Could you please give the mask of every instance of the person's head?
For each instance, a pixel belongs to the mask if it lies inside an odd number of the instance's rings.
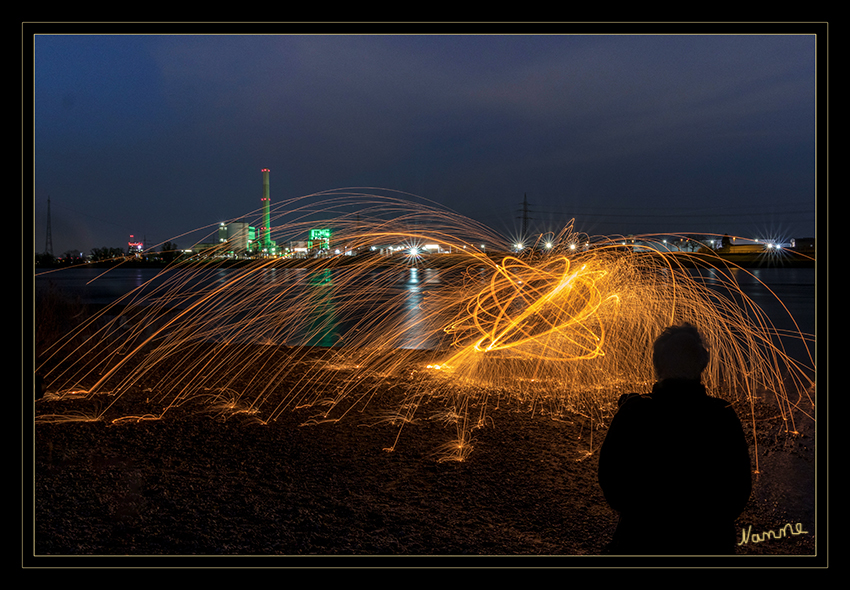
[[[709,358],[709,353],[703,343],[702,337],[696,327],[688,323],[666,328],[655,341],[653,347],[653,361],[656,377],[659,381],[667,379],[678,379],[699,380],[702,372],[708,364]]]

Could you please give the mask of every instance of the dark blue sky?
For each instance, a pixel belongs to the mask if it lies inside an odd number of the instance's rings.
[[[530,204],[533,229],[550,232],[575,216],[577,229],[596,234],[667,232],[727,233],[748,237],[799,237],[815,235],[815,133],[816,39],[812,34],[720,35],[155,35],[38,35],[34,36],[34,248],[45,250],[47,197],[51,199],[53,253],[127,244],[130,233],[147,238],[148,246],[257,209],[262,191],[261,168],[270,168],[272,202],[343,187],[379,187],[412,193],[450,207],[508,235],[517,232],[524,193]],[[186,248],[193,239],[177,237],[177,243]]]

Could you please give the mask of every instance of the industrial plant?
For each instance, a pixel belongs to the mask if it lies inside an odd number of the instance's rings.
[[[316,227],[308,230],[303,238],[279,244],[272,239],[271,222],[270,169],[262,168],[263,191],[261,198],[261,214],[257,227],[246,221],[235,221],[220,224],[216,241],[196,244],[187,254],[204,257],[239,259],[266,258],[266,257],[299,259],[360,254],[363,249],[382,256],[406,256],[415,261],[424,256],[451,253],[451,248],[435,244],[373,244],[365,248],[356,249],[333,242],[333,230],[328,227]],[[663,249],[670,251],[690,251],[709,250],[740,262],[740,257],[755,256],[762,262],[765,254],[807,252],[814,252],[814,240],[793,240],[788,243],[781,243],[769,240],[750,240],[734,237],[679,236],[659,243],[656,239],[645,245],[637,237],[629,236],[623,239],[622,246],[631,249],[638,250],[646,248],[650,250]],[[534,252],[542,255],[552,248],[552,244],[544,241],[532,246],[519,243],[514,245],[511,253]],[[483,243],[479,248],[483,252],[488,250]],[[581,249],[586,250],[591,245],[586,242]]]
[[[192,254],[232,258],[281,257],[305,257],[328,251],[331,243],[332,230],[327,228],[318,228],[310,230],[308,239],[290,242],[284,245],[279,245],[271,238],[271,202],[269,176],[270,172],[269,168],[262,168],[263,190],[261,200],[262,210],[258,228],[245,221],[234,221],[220,224],[217,235],[217,241],[196,244],[191,250]]]
[[[359,249],[355,249],[333,243],[333,230],[328,227],[318,227],[310,229],[303,239],[290,241],[284,244],[279,244],[272,239],[271,222],[271,202],[269,176],[270,170],[265,167],[262,171],[263,179],[263,190],[261,200],[261,216],[257,227],[246,221],[233,221],[219,224],[217,240],[195,244],[188,253],[202,257],[211,257],[237,259],[272,257],[279,258],[310,258],[337,255],[347,256],[360,253]],[[425,244],[413,248],[417,252],[410,252],[411,245],[385,244],[387,245],[372,245],[368,249],[380,255],[389,256],[405,253],[420,256],[426,254],[449,253],[449,249],[436,244]]]

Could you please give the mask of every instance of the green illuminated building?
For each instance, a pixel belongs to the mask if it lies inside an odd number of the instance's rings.
[[[308,249],[318,249],[322,250],[329,249],[332,233],[332,229],[323,228],[321,229],[314,229],[310,230],[309,237],[307,245]]]

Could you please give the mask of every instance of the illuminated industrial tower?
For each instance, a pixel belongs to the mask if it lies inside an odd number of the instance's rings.
[[[270,199],[269,176],[269,169],[262,169],[263,177],[263,195],[262,199],[263,209],[263,216],[259,234],[259,241],[260,249],[267,254],[273,254],[274,243],[270,240]]]

